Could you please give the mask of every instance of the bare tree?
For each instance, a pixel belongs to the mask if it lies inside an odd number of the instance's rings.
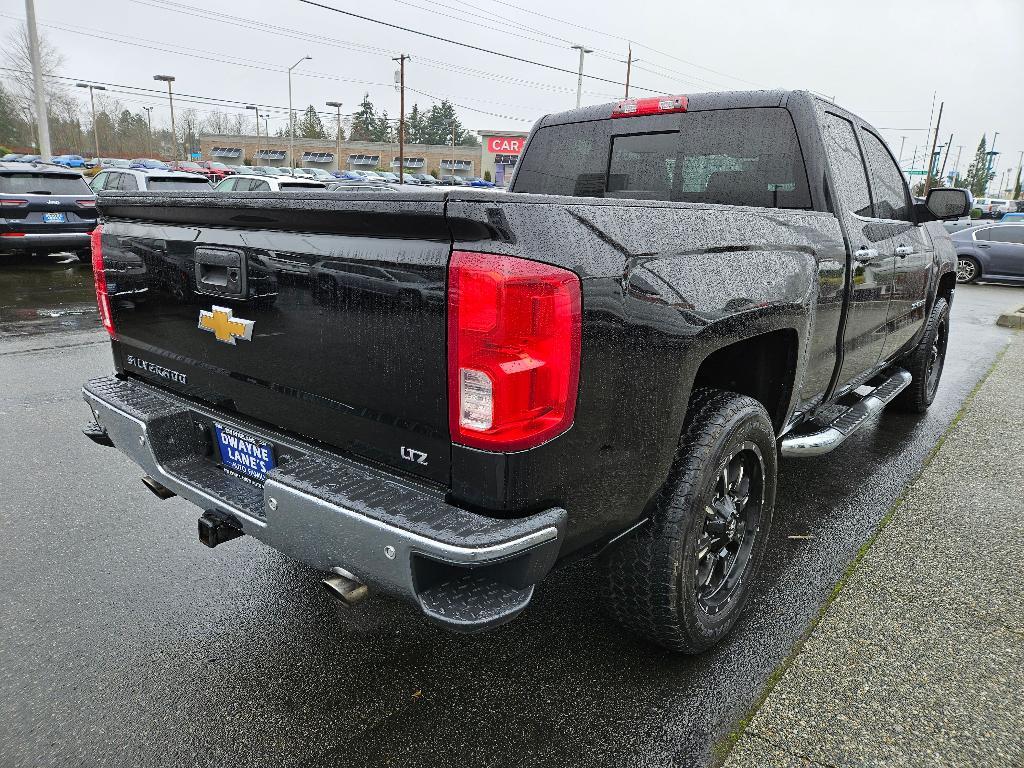
[[[27,27],[22,25],[12,30],[4,40],[3,59],[9,70],[6,75],[14,95],[20,101],[22,106],[34,111],[34,89],[30,48]],[[57,48],[53,46],[45,36],[39,35],[40,61],[45,87],[50,98],[66,90],[54,78],[64,66],[64,58]]]
[[[187,151],[191,151],[192,146],[198,146],[198,138],[200,134],[202,121],[197,110],[193,108],[183,110],[177,122],[178,135],[178,148],[185,147]],[[176,156],[180,150],[176,150]]]
[[[201,129],[204,133],[217,134],[226,134],[230,130],[229,126],[230,120],[229,116],[222,111],[218,110],[212,110],[203,121]]]
[[[230,117],[230,133],[234,135],[244,135],[246,132],[246,128],[247,118],[245,113],[241,112],[237,112]]]

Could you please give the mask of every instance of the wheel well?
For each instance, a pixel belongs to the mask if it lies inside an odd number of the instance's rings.
[[[953,292],[956,286],[956,272],[949,272],[942,275],[939,280],[936,295],[945,298],[947,302],[951,305]]]
[[[752,397],[765,407],[777,431],[782,427],[792,390],[798,343],[796,330],[783,329],[745,339],[715,351],[703,361],[696,375],[693,386],[723,389]]]

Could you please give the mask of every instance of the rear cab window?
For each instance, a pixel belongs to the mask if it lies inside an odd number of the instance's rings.
[[[5,173],[0,174],[0,193],[15,194],[66,195],[92,195],[93,191],[80,175],[48,173],[16,172]]]
[[[780,106],[699,111],[648,118],[608,119],[542,127],[533,136],[521,161],[513,191],[544,194],[738,205],[773,208],[811,209],[811,202],[804,161],[790,112]]]

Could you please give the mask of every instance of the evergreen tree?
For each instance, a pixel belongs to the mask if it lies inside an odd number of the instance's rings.
[[[479,141],[461,125],[454,107],[448,100],[444,99],[440,103],[432,105],[426,119],[425,143],[447,145],[452,143],[452,135],[454,131],[456,145],[477,146]]]
[[[411,111],[406,118],[405,126],[406,136],[406,142],[412,144],[423,144],[428,143],[427,123],[423,112],[419,110],[418,104],[414,104]]]
[[[364,97],[352,119],[352,125],[349,138],[353,141],[373,141],[378,129],[378,120],[374,106],[370,100],[368,93],[364,93]]]
[[[989,168],[989,159],[987,155],[987,138],[983,135],[976,151],[975,157],[968,170],[963,182],[971,192],[974,197],[984,197],[986,188],[994,175]]]
[[[301,120],[298,121],[296,128],[296,136],[303,138],[307,138],[324,139],[328,138],[323,126],[322,122],[313,105],[309,105],[306,110]]]
[[[386,110],[376,119],[371,141],[381,142],[395,142],[398,140],[397,133],[397,126],[392,126],[391,121]],[[409,143],[407,137],[405,143]]]

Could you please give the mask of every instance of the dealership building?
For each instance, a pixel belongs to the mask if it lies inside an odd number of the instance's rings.
[[[382,169],[397,172],[400,166],[398,143],[323,140],[296,138],[294,163],[289,160],[289,138],[245,135],[205,135],[200,137],[200,159],[218,161],[231,165],[255,165],[312,167],[327,170],[367,170]],[[436,175],[483,176],[487,173],[498,185],[507,185],[527,135],[523,132],[497,131],[480,131],[481,146],[465,146],[408,144],[404,147],[404,166],[407,173],[432,173]]]

